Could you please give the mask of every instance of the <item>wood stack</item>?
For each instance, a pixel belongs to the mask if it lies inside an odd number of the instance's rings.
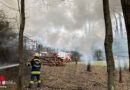
[[[60,58],[62,57],[54,56],[41,56],[40,58],[42,62],[43,65],[56,66],[64,66],[64,59]]]

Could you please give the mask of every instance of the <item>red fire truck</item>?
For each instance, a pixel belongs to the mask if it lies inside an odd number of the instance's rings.
[[[64,62],[70,62],[71,61],[71,57],[70,53],[62,52],[52,52],[54,53],[41,52],[40,56],[53,56],[57,55],[57,56],[62,58],[63,60],[64,58]]]

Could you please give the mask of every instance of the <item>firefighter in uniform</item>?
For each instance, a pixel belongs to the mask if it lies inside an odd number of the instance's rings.
[[[38,82],[37,87],[40,87],[41,85],[40,74],[41,62],[38,56],[40,55],[35,54],[34,58],[30,61],[28,63],[27,61],[27,66],[32,66],[31,75],[31,80],[28,86],[28,88],[31,88],[34,83],[34,78],[36,77]]]

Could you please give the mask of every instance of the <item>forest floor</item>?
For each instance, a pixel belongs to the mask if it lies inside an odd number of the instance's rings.
[[[84,64],[67,64],[64,66],[54,67],[46,66],[42,66],[41,72],[41,76],[42,84],[40,89],[36,88],[36,82],[33,86],[32,89],[24,88],[24,90],[107,90],[107,73],[106,66],[92,66],[91,70],[93,70],[90,72],[86,71],[86,65]],[[130,75],[128,71],[124,70],[122,72],[123,83],[119,83],[119,70],[116,70],[116,90],[130,90]],[[30,75],[29,73],[25,73],[26,77],[25,78],[25,82],[24,80],[25,87],[27,86],[29,81],[30,81]],[[12,85],[8,85],[6,89],[0,89],[1,90],[14,90],[14,87],[16,87]]]

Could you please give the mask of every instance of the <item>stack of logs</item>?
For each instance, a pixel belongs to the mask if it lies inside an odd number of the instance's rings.
[[[40,59],[41,60],[43,65],[56,66],[64,66],[64,59],[60,57],[56,56],[41,56]]]

